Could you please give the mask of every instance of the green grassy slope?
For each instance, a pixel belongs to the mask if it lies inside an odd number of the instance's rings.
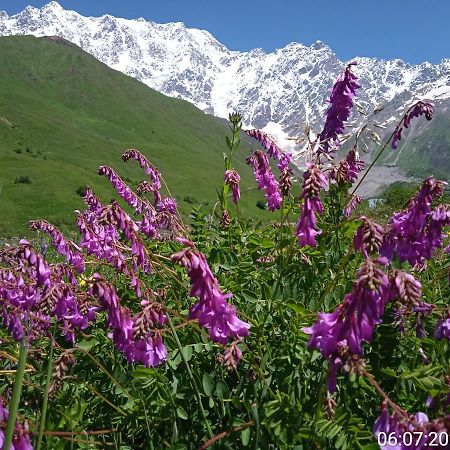
[[[133,147],[142,151],[161,171],[173,194],[178,198],[181,209],[187,211],[193,206],[182,200],[188,196],[212,206],[216,200],[215,187],[220,185],[223,175],[222,152],[226,150],[224,139],[227,130],[223,123],[205,114],[187,102],[166,97],[131,78],[109,68],[67,41],[26,36],[0,37],[0,235],[17,235],[25,232],[27,221],[34,218],[46,218],[58,225],[73,222],[73,209],[84,207],[76,189],[89,183],[103,200],[107,201],[115,195],[106,178],[97,175],[97,167],[102,164],[114,166],[121,176],[136,183],[145,177],[136,162],[122,163],[120,156],[125,149]],[[242,206],[245,214],[262,214],[255,205],[257,199],[263,198],[263,194],[256,192],[251,170],[244,162],[250,146],[245,145],[236,155],[235,166],[242,176]],[[28,177],[32,183],[15,183],[16,177]]]

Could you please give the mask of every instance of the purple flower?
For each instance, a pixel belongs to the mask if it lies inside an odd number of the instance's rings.
[[[328,153],[340,147],[339,135],[343,134],[345,125],[344,125],[350,116],[353,104],[353,98],[357,95],[356,91],[360,86],[357,82],[357,76],[352,73],[352,66],[356,65],[356,62],[351,62],[339,76],[332,89],[331,95],[328,101],[331,104],[326,113],[326,119],[324,127],[318,138],[321,144],[319,150],[319,154],[324,153]]]
[[[95,213],[99,213],[103,210],[103,206],[101,202],[91,189],[91,188],[87,186],[84,193],[83,199],[88,207],[89,211],[91,211]]]
[[[55,226],[44,220],[30,222],[30,228],[33,230],[40,230],[45,232],[52,238],[53,244],[55,248],[61,255],[66,257],[67,261],[75,267],[79,273],[84,272],[84,259],[82,254],[78,251],[74,251],[74,244],[69,244],[62,234]]]
[[[406,328],[407,322],[407,318],[415,313],[416,321],[416,330],[418,337],[422,338],[426,335],[423,325],[423,318],[433,312],[434,306],[422,301],[422,287],[420,282],[411,275],[401,271],[395,271],[390,279],[389,294],[390,300],[395,301],[395,306],[394,315],[395,323],[402,333]]]
[[[279,185],[271,170],[267,156],[261,151],[257,150],[245,161],[252,166],[258,185],[258,189],[265,189],[265,196],[267,200],[269,210],[273,211],[281,207],[282,198],[279,189]]]
[[[390,415],[388,411],[386,402],[383,402],[381,413],[374,425],[373,432],[376,439],[381,443],[380,450],[424,450],[430,446],[439,449],[444,450],[449,447],[439,442],[445,443],[447,439],[440,439],[440,434],[449,434],[450,417],[444,417],[430,421],[425,413],[419,412],[413,415],[408,415],[406,412],[399,410]]]
[[[448,312],[446,318],[444,319],[439,320],[435,327],[434,336],[437,339],[445,339],[445,338],[450,340],[450,312]]]
[[[231,187],[233,195],[233,201],[236,206],[240,197],[240,191],[239,186],[240,176],[236,170],[234,170],[236,169],[226,170],[224,178],[225,184]]]
[[[381,267],[388,262],[383,259],[374,260],[366,259],[357,273],[356,281],[354,282],[352,292],[346,295],[342,304],[341,303],[333,313],[319,313],[319,318],[313,326],[303,329],[304,332],[311,335],[308,347],[318,349],[329,362],[329,371],[328,390],[333,393],[335,389],[336,372],[338,368],[343,367],[349,371],[358,369],[362,363],[359,358],[363,354],[362,343],[371,341],[374,328],[380,323],[384,312],[384,308],[389,299],[389,281]]]
[[[303,174],[304,180],[303,188],[301,196],[304,200],[301,212],[301,216],[297,225],[296,235],[299,239],[299,245],[302,247],[307,246],[315,247],[317,244],[315,237],[322,233],[317,227],[315,213],[323,213],[323,207],[320,196],[320,190],[328,185],[325,177],[317,166],[307,163],[308,170]]]
[[[365,258],[368,258],[370,253],[374,253],[378,252],[383,240],[384,233],[383,229],[380,225],[376,223],[364,216],[359,218],[362,222],[358,228],[353,241],[355,251],[361,251],[361,252]]]
[[[178,240],[187,246],[179,252],[172,255],[171,260],[186,268],[191,282],[191,288],[190,295],[199,298],[198,302],[190,308],[190,317],[193,319],[198,319],[200,325],[208,329],[210,337],[213,341],[225,344],[232,338],[236,339],[241,337],[248,336],[250,325],[242,321],[237,317],[236,308],[228,303],[227,299],[233,296],[230,294],[223,294],[220,288],[217,280],[212,273],[204,255],[193,248],[193,244],[187,240],[178,238]]]
[[[156,308],[153,312],[154,305],[148,302],[144,302],[147,306],[141,313],[132,318],[130,310],[120,304],[120,300],[113,286],[105,281],[99,274],[93,274],[94,282],[91,289],[92,295],[99,299],[101,306],[107,313],[107,321],[108,325],[112,330],[112,337],[118,350],[123,352],[129,362],[140,362],[147,367],[152,366],[156,366],[167,359],[167,352],[162,340],[159,331],[154,331],[153,327],[160,326],[165,322],[166,318],[160,309]]]
[[[353,212],[359,204],[361,204],[363,200],[360,196],[356,195],[352,195],[351,199],[347,205],[344,209],[344,216],[346,217],[350,217]]]
[[[140,214],[144,211],[150,207],[150,206],[147,202],[140,199],[119,176],[112,168],[105,166],[100,166],[98,170],[99,175],[105,175],[109,180],[115,189],[122,199],[126,202],[134,209],[137,214]]]
[[[14,428],[14,433],[12,443],[9,448],[12,450],[33,450],[30,439],[29,432],[28,423],[25,421],[23,424],[16,422]],[[6,407],[6,402],[0,395],[0,448],[3,448],[5,434],[2,428],[3,424],[8,422],[9,415],[9,411]]]
[[[278,162],[278,167],[280,171],[282,171],[287,168],[291,161],[291,153],[286,153],[279,148],[269,136],[260,130],[253,129],[251,130],[245,130],[246,134],[260,142],[263,147],[267,150],[268,155]]]
[[[134,149],[128,149],[122,156],[123,161],[127,161],[130,159],[134,159],[139,162],[140,166],[150,178],[152,182],[153,188],[158,191],[161,189],[161,177],[159,172],[138,150]]]
[[[360,160],[358,155],[354,148],[348,152],[348,153],[345,159],[339,163],[339,165],[331,171],[331,178],[336,180],[339,183],[353,183],[358,178],[359,174],[363,169],[365,164],[364,161]]]
[[[434,199],[442,194],[443,188],[446,183],[438,181],[433,178],[429,178],[423,181],[422,186],[416,196],[411,200],[407,209],[401,212],[394,214],[390,221],[390,228],[386,234],[383,244],[380,251],[381,255],[386,257],[391,260],[395,254],[399,257],[400,261],[408,261],[412,266],[422,263],[424,259],[431,259],[435,249],[441,246],[444,237],[442,231],[443,227],[450,224],[450,211],[447,207],[440,206],[433,210],[431,208],[431,204]]]
[[[433,104],[428,102],[419,101],[411,107],[404,116],[400,122],[397,126],[393,134],[393,139],[391,145],[392,149],[397,149],[398,145],[398,141],[401,141],[403,128],[408,128],[412,119],[421,115],[425,115],[426,118],[429,122],[432,118],[433,110]]]

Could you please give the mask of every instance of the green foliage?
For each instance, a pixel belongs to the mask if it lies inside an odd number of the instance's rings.
[[[180,250],[180,243],[172,240],[152,240],[142,237],[154,270],[150,273],[138,272],[141,284],[164,299],[160,306],[169,318],[160,331],[168,351],[167,363],[151,369],[125,360],[108,335],[108,314],[100,313],[96,322],[78,334],[74,349],[59,332],[55,335],[55,361],[64,351],[76,356],[76,365],[54,369],[52,390],[45,425],[45,448],[55,450],[80,448],[161,449],[235,448],[303,450],[316,449],[371,450],[377,447],[371,432],[385,395],[409,412],[425,411],[434,419],[446,414],[443,401],[432,410],[425,407],[429,396],[437,398],[449,395],[450,341],[433,339],[435,324],[448,307],[450,291],[448,282],[449,256],[439,249],[424,270],[394,260],[391,267],[413,273],[423,286],[423,300],[435,308],[423,319],[424,338],[418,338],[415,314],[406,319],[401,333],[396,322],[396,305],[389,302],[370,342],[364,343],[364,359],[356,369],[343,367],[337,374],[337,392],[332,396],[327,393],[327,363],[321,353],[308,347],[309,335],[303,331],[317,320],[317,313],[333,311],[350,291],[364,256],[353,251],[353,240],[360,221],[342,216],[350,186],[331,183],[326,193],[322,192],[323,213],[317,215],[317,226],[321,229],[317,247],[300,248],[294,232],[302,205],[298,195],[284,196],[281,210],[270,216],[241,215],[229,208],[230,192],[223,183],[223,168],[243,167],[239,150],[240,115],[231,115],[231,133],[223,158],[211,158],[206,181],[210,182],[210,169],[217,177],[216,189],[220,206],[232,215],[229,225],[220,224],[218,210],[206,208],[202,204],[215,197],[204,196],[195,163],[205,167],[205,153],[195,146],[204,137],[199,130],[205,123],[195,110],[183,103],[173,103],[119,74],[108,71],[91,58],[67,44],[29,38],[0,40],[6,52],[32,52],[46,56],[33,62],[42,72],[26,71],[22,62],[5,72],[18,70],[21,87],[52,81],[58,99],[55,117],[69,128],[64,132],[75,137],[70,120],[96,137],[90,142],[97,145],[101,136],[110,143],[129,138],[132,145],[142,143],[145,136],[157,162],[187,204],[193,204],[189,225],[178,231],[203,253],[223,292],[232,294],[228,301],[236,307],[239,317],[251,325],[250,336],[233,343],[243,354],[235,369],[225,363],[224,346],[212,342],[206,329],[188,318],[190,309],[196,300],[190,296],[191,288],[185,268],[175,265],[170,257]],[[48,336],[34,340],[26,368],[20,415],[28,418],[32,434],[38,429],[50,347]],[[141,306],[127,276],[92,258],[87,261],[87,271],[76,279],[81,287],[91,284],[95,272],[113,284],[121,303],[136,315]],[[0,395],[9,398],[18,355],[18,346],[5,329],[1,327]],[[46,147],[48,169],[96,164],[111,150],[99,144],[99,155],[70,153],[53,158],[58,138]],[[386,221],[393,209],[403,209],[415,186],[397,184],[383,194]],[[101,97],[90,87],[93,82],[101,92],[100,82],[109,88],[130,83],[125,92],[107,98],[94,125],[80,112],[87,105],[95,112]],[[79,195],[88,172],[72,178],[65,172],[55,172],[54,181],[65,194]],[[87,94],[75,97],[72,90],[56,80],[67,67],[73,67],[67,75],[77,90]],[[3,159],[27,157],[20,164],[39,161],[40,153],[31,151],[7,156]],[[134,187],[139,176],[131,164],[124,171],[124,179]],[[265,203],[254,194],[242,197],[244,204],[265,208]],[[192,166],[178,167],[186,145],[190,145]],[[31,97],[28,120],[39,121],[31,115],[45,99]],[[117,124],[108,113],[126,105],[122,123]],[[49,245],[46,256],[49,261],[63,261]],[[31,173],[38,187],[44,186],[35,165]],[[138,116],[154,119],[151,133]],[[71,76],[85,66],[88,79]],[[169,119],[183,127],[168,133]],[[34,238],[36,249],[43,244],[42,235]],[[135,103],[132,107],[123,101],[129,94]],[[224,128],[216,124],[208,137]],[[94,68],[99,78],[89,79]],[[14,116],[20,130],[24,124]],[[45,115],[38,117],[46,127]],[[164,154],[170,146],[174,154]]]
[[[16,177],[14,181],[14,184],[31,184],[31,180],[29,176],[27,175],[23,175]]]

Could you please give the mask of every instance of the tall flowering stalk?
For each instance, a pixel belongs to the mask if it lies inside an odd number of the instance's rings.
[[[392,259],[395,253],[401,261],[407,261],[413,266],[420,263],[425,259],[431,259],[435,249],[441,247],[444,238],[443,227],[450,225],[450,210],[442,205],[432,210],[431,202],[442,194],[445,183],[438,181],[431,177],[424,181],[417,195],[411,199],[408,208],[401,212],[394,214],[389,223],[389,228],[380,251],[382,256]]]
[[[55,226],[44,220],[30,222],[30,230],[40,230],[46,232],[52,239],[54,248],[63,256],[66,257],[67,261],[77,269],[77,271],[81,273],[84,272],[84,259],[82,254],[78,250],[74,248],[75,246],[67,241],[59,230]]]
[[[100,166],[98,170],[99,175],[103,175],[107,177],[121,198],[133,208],[137,214],[141,214],[150,206],[131,190],[131,189],[120,177],[115,170],[109,167],[105,166]]]
[[[126,162],[131,159],[136,160],[140,166],[151,179],[152,187],[154,190],[159,191],[161,188],[161,176],[157,168],[151,164],[149,160],[136,149],[129,149],[122,154],[122,159]]]
[[[419,116],[424,115],[429,122],[432,118],[433,112],[433,104],[428,102],[419,101],[412,106],[405,114],[400,122],[397,126],[394,132],[392,141],[391,145],[392,149],[397,149],[398,143],[402,137],[402,132],[404,128],[409,128],[412,119]]]
[[[358,77],[351,71],[356,62],[351,62],[339,76],[332,89],[330,97],[327,101],[331,104],[326,113],[326,119],[324,127],[322,131],[318,136],[320,144],[318,154],[328,154],[340,147],[341,143],[338,137],[344,133],[345,123],[350,116],[353,105],[353,100],[356,95],[356,91],[360,86],[357,82]]]
[[[228,208],[228,202],[227,198],[229,190],[231,187],[233,202],[236,206],[237,214],[240,214],[237,206],[240,198],[240,187],[239,189],[240,176],[236,170],[232,166],[232,159],[234,151],[239,147],[240,143],[239,138],[242,126],[242,118],[240,114],[236,112],[229,114],[231,139],[226,135],[226,142],[228,149],[228,153],[223,153],[225,171],[224,176],[224,181],[221,189],[218,193],[219,200],[222,211],[220,222],[221,228],[227,228],[231,222],[231,217]]]
[[[172,262],[177,263],[186,268],[191,282],[191,288],[190,295],[199,298],[198,302],[190,308],[190,318],[197,319],[200,325],[208,329],[210,337],[213,341],[223,344],[227,344],[230,338],[234,339],[248,336],[250,325],[237,317],[236,308],[228,303],[227,299],[233,296],[230,294],[223,294],[220,288],[217,280],[212,273],[204,255],[195,249],[193,243],[184,239],[178,238],[178,241],[184,244],[185,248],[171,256]]]
[[[256,150],[251,156],[247,158],[246,163],[252,166],[256,180],[258,185],[258,189],[264,189],[269,210],[273,211],[281,207],[282,197],[280,193],[278,182],[274,176],[270,167],[268,159],[266,154],[259,150]]]
[[[308,170],[303,174],[304,180],[301,196],[304,200],[302,206],[300,219],[297,225],[296,234],[300,247],[309,246],[314,247],[317,245],[316,236],[321,234],[321,230],[317,228],[316,218],[315,213],[323,213],[323,205],[320,196],[320,191],[328,185],[327,180],[319,168],[319,167],[310,163],[307,163]]]
[[[112,337],[118,350],[122,352],[129,362],[141,362],[145,367],[156,366],[167,359],[167,351],[162,339],[161,332],[158,331],[157,327],[161,327],[167,320],[166,316],[158,305],[148,302],[144,309],[139,314],[132,316],[129,308],[122,306],[119,298],[113,286],[107,282],[98,274],[93,274],[93,281],[90,291],[93,296],[98,299],[102,307],[107,313],[107,320],[108,326],[113,330]]]
[[[334,392],[336,388],[336,375],[338,367],[348,371],[360,371],[364,363],[359,359],[363,354],[362,343],[371,341],[374,328],[380,323],[386,304],[389,300],[389,281],[382,268],[388,261],[381,259],[366,259],[361,266],[354,282],[352,292],[346,295],[342,304],[341,303],[333,313],[319,313],[319,318],[313,326],[302,330],[310,336],[309,347],[318,349],[329,362],[328,383],[328,392]]]
[[[263,147],[267,152],[269,156],[273,158],[278,163],[278,167],[280,171],[287,169],[291,161],[292,155],[282,150],[276,144],[268,135],[261,131],[256,129],[252,129],[250,130],[245,130],[246,134],[260,142]]]

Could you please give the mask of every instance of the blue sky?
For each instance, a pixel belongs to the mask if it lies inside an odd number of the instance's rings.
[[[347,60],[355,56],[372,56],[385,59],[400,58],[413,64],[428,61],[437,63],[444,58],[450,58],[450,0],[274,0],[270,1],[222,0],[62,0],[58,2],[67,9],[74,9],[82,14],[95,16],[107,13],[120,17],[133,18],[143,17],[156,22],[182,21],[189,27],[206,29],[231,50],[247,50],[259,47],[271,51],[294,41],[309,45],[319,39],[330,46],[341,60]],[[28,3],[39,8],[48,1],[24,0],[0,0],[0,10],[5,10],[10,14],[20,12]]]

